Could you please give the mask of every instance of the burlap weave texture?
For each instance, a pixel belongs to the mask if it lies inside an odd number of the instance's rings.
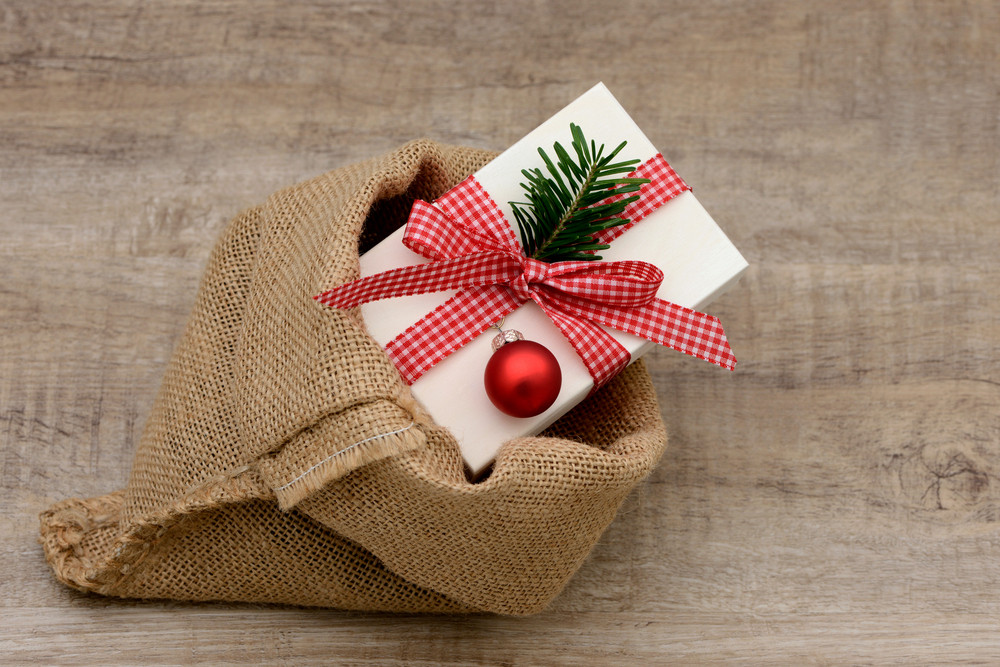
[[[454,437],[423,414],[382,349],[366,333],[358,312],[328,309],[314,302],[312,295],[358,277],[358,255],[403,223],[414,198],[433,200],[491,159],[495,154],[423,141],[410,143],[385,156],[337,170],[282,191],[231,221],[212,252],[189,323],[169,366],[141,440],[127,488],[98,498],[63,500],[41,515],[41,542],[57,577],[75,589],[122,597],[270,602],[382,611],[534,613],[546,606],[583,562],[631,489],[651,470],[667,443],[649,373],[638,362],[539,436],[516,439],[503,445],[490,476],[478,484],[467,481]]]

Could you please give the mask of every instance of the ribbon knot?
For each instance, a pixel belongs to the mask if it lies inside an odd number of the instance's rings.
[[[314,297],[322,304],[345,309],[379,299],[452,289],[460,290],[386,345],[386,352],[410,385],[435,364],[529,300],[533,300],[568,339],[592,376],[595,391],[630,363],[630,354],[604,327],[627,332],[732,370],[736,362],[718,319],[655,297],[664,275],[657,266],[641,261],[570,261],[551,264],[526,256],[501,210],[474,177],[470,177],[431,204],[420,200],[414,202],[402,243],[431,262],[391,270],[356,280]],[[629,175],[650,180],[640,191],[640,199],[627,207],[622,215],[632,220],[629,224],[610,228],[596,235],[595,242],[607,244],[655,209],[689,188],[658,153]]]
[[[533,292],[537,289],[536,285],[543,284],[548,274],[549,264],[533,258],[520,256],[521,271],[509,284],[513,293],[522,303],[533,298]]]

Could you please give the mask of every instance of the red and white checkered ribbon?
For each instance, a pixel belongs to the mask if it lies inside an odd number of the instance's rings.
[[[718,319],[655,297],[664,275],[656,265],[639,261],[572,261],[547,263],[527,257],[498,206],[475,178],[471,176],[431,204],[418,199],[414,204],[404,234],[403,244],[432,262],[394,269],[356,280],[313,297],[324,305],[346,309],[379,299],[452,289],[461,290],[391,341],[385,349],[405,380],[412,385],[427,370],[529,300],[536,302],[574,347],[592,375],[596,390],[630,363],[630,353],[599,325],[627,332],[732,370],[737,363]],[[621,215],[630,219],[628,224],[603,230],[595,240],[607,244],[655,209],[689,188],[659,153],[628,176],[651,179],[640,191],[640,199],[629,205]]]

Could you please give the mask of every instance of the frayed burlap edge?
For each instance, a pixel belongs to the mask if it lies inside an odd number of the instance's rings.
[[[82,548],[85,538],[95,532],[118,524],[124,490],[88,499],[71,498],[57,503],[40,515],[41,533],[39,540],[43,547],[47,561],[60,581],[78,590],[112,596],[116,595],[132,572],[144,561],[157,542],[173,527],[190,515],[229,504],[270,497],[271,493],[255,471],[246,466],[227,475],[220,475],[202,487],[189,492],[168,510],[152,515],[116,537],[109,556],[97,564],[88,558]]]

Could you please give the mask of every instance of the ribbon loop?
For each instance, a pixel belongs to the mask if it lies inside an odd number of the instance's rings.
[[[428,369],[530,299],[536,302],[573,346],[593,378],[596,390],[630,363],[630,353],[603,328],[608,327],[630,333],[732,370],[736,362],[718,319],[655,297],[665,275],[657,266],[642,261],[570,261],[551,264],[524,256],[521,246],[498,206],[473,176],[468,178],[433,203],[415,201],[403,238],[404,245],[432,262],[399,268],[356,280],[313,297],[326,305],[345,309],[379,299],[452,289],[461,290],[390,342],[385,349],[405,380],[412,385]],[[651,179],[640,191],[640,199],[625,209],[631,223],[606,230],[597,239],[606,244],[661,205],[689,188],[658,153],[629,176]]]
[[[506,249],[495,243],[491,237],[481,234],[474,228],[470,229],[431,203],[419,199],[414,202],[404,233],[403,243],[406,247],[420,255],[432,260],[448,259],[486,250],[501,250]]]
[[[562,270],[551,270],[545,283],[548,287],[595,302],[629,308],[644,305],[654,299],[663,279],[663,272],[653,264],[637,261],[622,261],[618,262],[565,262],[555,265]],[[561,267],[562,264],[577,264],[573,267]]]

